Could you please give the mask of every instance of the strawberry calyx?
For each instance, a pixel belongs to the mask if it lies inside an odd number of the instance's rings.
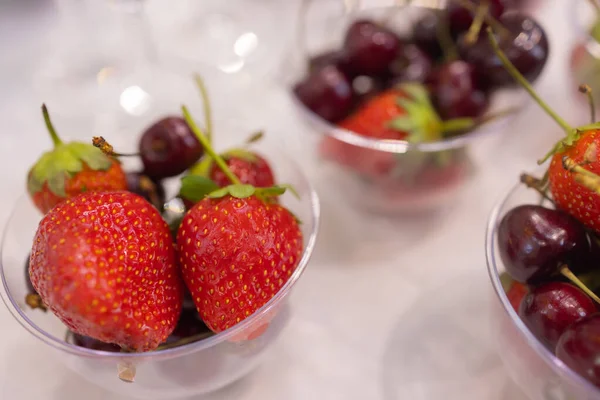
[[[404,83],[397,86],[398,90],[406,96],[398,96],[397,104],[407,113],[388,122],[388,127],[395,130],[402,131],[407,133],[407,141],[413,143],[432,142],[437,141],[457,133],[472,129],[481,124],[488,121],[489,116],[484,122],[473,118],[456,118],[447,120],[443,120],[438,114],[431,102],[427,89],[423,85],[415,83]]]
[[[79,142],[72,142],[64,143],[57,134],[52,123],[46,106],[42,104],[42,110],[46,126],[54,144],[54,148],[42,155],[31,169],[28,176],[27,186],[29,193],[34,194],[42,190],[45,184],[51,192],[60,197],[66,197],[65,187],[67,179],[72,177],[76,174],[84,169],[84,165],[93,170],[99,170],[106,171],[111,167],[113,160],[91,144]]]
[[[223,172],[232,184],[221,188],[213,181],[205,175],[188,175],[183,177],[181,181],[180,197],[197,202],[207,197],[212,198],[220,198],[230,195],[237,198],[246,198],[251,196],[255,196],[268,203],[273,197],[279,196],[290,190],[296,197],[300,197],[291,185],[285,184],[281,184],[263,188],[257,188],[252,185],[246,184],[242,184],[240,180],[231,170],[221,155],[217,154],[190,114],[186,106],[182,106],[182,112],[186,121],[192,130],[197,136],[207,155]]]

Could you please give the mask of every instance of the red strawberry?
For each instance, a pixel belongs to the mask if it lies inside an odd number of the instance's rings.
[[[119,190],[125,190],[127,186],[126,177],[119,163],[112,158],[107,156],[91,144],[76,142],[63,143],[52,126],[46,106],[42,105],[42,109],[47,127],[54,144],[54,149],[43,154],[29,172],[27,185],[29,194],[37,208],[44,214],[61,202],[80,193]]]
[[[226,330],[251,315],[271,299],[284,285],[297,267],[303,251],[303,237],[297,219],[286,208],[272,201],[273,197],[285,192],[287,186],[274,186],[266,188],[259,188],[243,183],[231,170],[221,156],[215,153],[207,139],[194,123],[186,108],[183,106],[183,114],[201,142],[207,154],[233,184],[222,188],[205,176],[190,175],[182,180],[181,197],[200,201],[185,214],[177,234],[179,257],[185,283],[190,291],[197,309],[204,322],[214,333]],[[266,329],[267,320],[258,329]]]
[[[513,281],[509,289],[506,294],[514,310],[518,312],[521,303],[526,294],[530,291],[526,286],[519,282]]]
[[[600,161],[598,157],[598,152],[600,148],[600,131],[596,129],[583,132],[573,145],[569,146],[553,155],[548,173],[550,188],[553,198],[558,207],[564,210],[576,218],[588,227],[600,232],[600,196],[577,181],[575,175],[563,167],[563,157],[566,156],[586,170],[596,174],[600,176]]]
[[[179,229],[177,240],[184,280],[191,293],[200,315],[209,328],[217,333],[231,327],[252,314],[274,296],[287,281],[297,266],[303,251],[303,237],[297,221],[287,209],[277,204],[268,204],[255,196],[240,199],[228,195],[219,199],[205,199],[194,206],[185,216]]]
[[[168,227],[157,210],[143,198],[130,192],[104,192],[78,195],[61,203],[50,211],[41,221],[34,239],[30,264],[30,273],[32,284],[46,305],[75,333],[138,351],[152,350],[165,341],[176,325],[181,311],[183,296],[183,287],[175,259],[173,243]]]

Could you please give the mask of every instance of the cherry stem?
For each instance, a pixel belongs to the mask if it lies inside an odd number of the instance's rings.
[[[597,303],[600,304],[600,298],[595,294],[571,271],[567,265],[563,265],[560,269],[560,273],[587,294],[591,298]]]
[[[59,145],[63,144],[62,140],[61,140],[56,131],[51,121],[48,110],[45,104],[42,104],[42,111],[44,119],[47,129],[50,134],[52,140],[55,147],[59,146]]]
[[[554,119],[564,130],[568,135],[573,129],[570,125],[551,109],[549,105],[543,101],[527,80],[508,59],[504,53],[500,48],[498,42],[493,33],[492,29],[488,26],[487,31],[488,37],[494,52],[500,60],[507,71],[530,95],[546,113]]]
[[[212,122],[212,114],[210,102],[208,92],[205,85],[203,80],[200,75],[194,73],[194,78],[197,86],[201,94],[202,99],[203,103],[205,120],[206,132],[206,137],[210,144],[212,142],[213,125]]]
[[[520,181],[529,188],[533,189],[539,193],[543,199],[549,200],[552,204],[555,204],[554,200],[548,196],[546,192],[542,189],[543,185],[543,181],[532,176],[528,174],[523,173],[520,177]]]
[[[579,183],[588,189],[600,195],[600,176],[592,172],[585,169],[580,165],[576,163],[573,159],[565,155],[562,159],[563,168],[570,172],[574,174],[575,181]]]
[[[581,84],[578,89],[579,91],[587,96],[588,102],[590,108],[590,112],[591,122],[592,124],[596,122],[596,118],[595,105],[594,97],[590,86],[586,84]]]
[[[471,45],[477,41],[486,16],[488,13],[490,6],[489,1],[482,1],[477,8],[477,11],[474,18],[473,22],[470,27],[465,37],[466,44]]]
[[[222,157],[215,152],[212,148],[210,143],[194,121],[185,105],[183,105],[182,110],[184,117],[189,126],[198,138],[205,151],[214,161],[233,184],[241,184],[241,182],[238,178],[230,169],[225,162]]]
[[[262,131],[259,131],[255,132],[246,139],[245,144],[248,145],[249,145],[258,141],[264,136],[264,131],[260,130]]]
[[[113,146],[109,143],[101,136],[99,137],[93,137],[92,142],[93,146],[101,150],[105,155],[113,157],[136,157],[140,155],[137,153],[130,153],[128,154],[115,152]]]
[[[460,132],[480,126],[499,118],[508,115],[513,114],[519,110],[515,107],[507,109],[479,118],[457,118],[446,120],[442,122],[442,132],[445,134]]]
[[[489,25],[497,32],[502,36],[506,37],[510,37],[510,31],[506,28],[497,20],[488,13],[484,17],[484,21]],[[456,0],[462,7],[466,9],[475,14],[477,14],[479,6],[475,4],[468,0]]]
[[[444,54],[444,58],[446,62],[450,62],[458,59],[458,51],[454,42],[451,36],[448,17],[445,13],[440,19],[436,31],[437,40]]]

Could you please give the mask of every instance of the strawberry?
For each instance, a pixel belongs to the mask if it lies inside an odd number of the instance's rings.
[[[30,275],[33,286],[49,309],[75,333],[136,351],[147,351],[155,348],[168,337],[175,327],[181,311],[183,296],[183,287],[176,262],[175,252],[169,229],[158,211],[143,198],[129,191],[85,193],[65,200],[52,209],[41,221],[34,239],[30,261]]]
[[[600,196],[576,180],[576,175],[563,167],[563,158],[567,157],[587,171],[600,175],[600,161],[598,157],[598,151],[600,144],[600,129],[582,131],[572,144],[553,154],[548,171],[549,188],[556,205],[576,218],[589,228],[600,233]]]
[[[126,177],[119,163],[114,159],[105,155],[91,144],[76,142],[63,143],[57,134],[50,120],[47,108],[43,104],[42,109],[47,128],[52,138],[54,145],[54,149],[43,154],[29,171],[27,183],[28,192],[37,208],[44,214],[67,198],[72,197],[84,192],[96,192],[116,190],[125,190],[127,186]]]
[[[177,239],[179,246],[179,260],[182,268],[184,281],[191,292],[198,311],[209,328],[215,332],[226,330],[255,312],[276,294],[287,281],[297,266],[302,254],[303,246],[302,233],[294,216],[281,205],[266,203],[256,196],[238,198],[228,195],[218,199],[205,199],[196,204],[185,216],[179,229]]]
[[[251,315],[266,303],[283,287],[298,265],[303,249],[303,237],[298,222],[291,212],[284,207],[270,200],[274,196],[282,194],[287,187],[282,185],[265,188],[258,188],[241,182],[222,158],[212,150],[211,146],[184,107],[183,112],[186,119],[199,138],[207,154],[233,184],[222,188],[208,178],[197,175],[190,175],[182,179],[182,192],[198,202],[185,214],[177,234],[177,241],[179,248],[179,258],[184,280],[191,293],[197,309],[205,323],[213,332],[220,332],[229,328]]]
[[[499,275],[502,286],[511,305],[516,312],[518,312],[522,300],[529,291],[529,287],[511,278],[510,274],[504,272]]]
[[[379,94],[367,101],[354,113],[338,124],[340,127],[370,139],[381,140],[405,140],[412,143],[430,142],[440,140],[453,132],[466,130],[475,126],[476,120],[464,118],[442,121],[432,105],[426,88],[418,84],[411,83],[400,85]],[[383,151],[377,148],[370,148],[342,141],[335,137],[328,135],[321,144],[320,151],[322,156],[354,170],[367,178],[376,179],[388,176],[398,180],[397,171],[407,171],[429,163],[428,155],[418,152],[409,152],[404,155]],[[444,158],[448,154],[432,153],[434,158]]]

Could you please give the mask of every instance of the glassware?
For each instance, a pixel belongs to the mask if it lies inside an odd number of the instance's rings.
[[[0,294],[7,307],[19,323],[30,333],[55,350],[56,356],[83,378],[116,393],[137,398],[162,400],[208,393],[239,379],[259,364],[286,325],[293,310],[288,302],[290,293],[307,266],[316,241],[319,218],[319,202],[316,194],[298,165],[281,148],[282,136],[278,135],[277,123],[272,123],[272,103],[280,104],[276,89],[270,90],[270,84],[242,75],[235,77],[216,71],[200,71],[207,85],[213,109],[215,146],[218,151],[237,146],[256,130],[263,129],[266,136],[253,147],[269,160],[279,181],[292,184],[300,194],[300,200],[287,193],[280,200],[301,219],[305,243],[304,253],[297,269],[281,291],[262,308],[235,327],[206,339],[179,347],[147,353],[131,354],[95,351],[75,346],[65,341],[66,327],[52,314],[29,309],[24,302],[26,290],[24,265],[40,216],[26,195],[18,202],[5,229],[1,251]],[[108,74],[102,82],[97,82],[91,97],[104,106],[104,115],[97,115],[94,110],[77,109],[53,119],[64,139],[91,140],[92,136],[100,133],[118,149],[128,153],[136,149],[137,138],[145,128],[157,119],[168,114],[180,114],[180,105],[185,104],[198,119],[202,118],[202,102],[191,75],[151,66],[132,73],[116,76]],[[134,365],[137,371],[135,383],[122,383],[117,376],[117,365]],[[259,89],[264,102],[252,103],[244,100]],[[255,338],[248,338],[248,334],[266,326],[266,332]],[[124,159],[126,170],[135,169],[136,160]],[[172,179],[166,187],[172,196],[178,185]],[[47,105],[52,113],[52,103]]]
[[[306,19],[306,26],[299,30],[298,36],[303,48],[302,59],[285,79],[288,90],[296,105],[296,110],[309,129],[316,132],[312,142],[314,152],[321,163],[321,174],[328,175],[329,189],[366,210],[386,214],[401,214],[424,211],[428,212],[451,203],[476,171],[481,155],[475,153],[478,145],[498,136],[507,129],[529,99],[521,88],[497,90],[491,98],[489,108],[483,118],[510,110],[511,113],[499,116],[466,134],[458,135],[437,142],[411,143],[404,140],[380,140],[363,136],[330,124],[310,110],[298,100],[291,89],[299,78],[306,75],[309,56],[340,47],[347,28],[354,20],[364,17],[374,20],[385,20],[402,38],[409,34],[413,23],[425,13],[443,6],[443,2],[422,0],[424,1],[400,1],[396,7],[380,7],[374,8],[362,5],[354,12],[334,21]]]
[[[486,256],[489,275],[496,294],[490,314],[490,321],[497,346],[498,352],[510,376],[532,400],[593,400],[600,399],[600,390],[592,384],[567,367],[535,337],[525,325],[511,305],[500,281],[500,274],[506,270],[499,255],[497,239],[498,224],[505,213],[516,206],[524,204],[539,204],[539,195],[533,190],[526,187],[522,184],[518,184],[510,190],[495,207],[490,215],[486,235]],[[541,170],[538,176],[543,175]]]

